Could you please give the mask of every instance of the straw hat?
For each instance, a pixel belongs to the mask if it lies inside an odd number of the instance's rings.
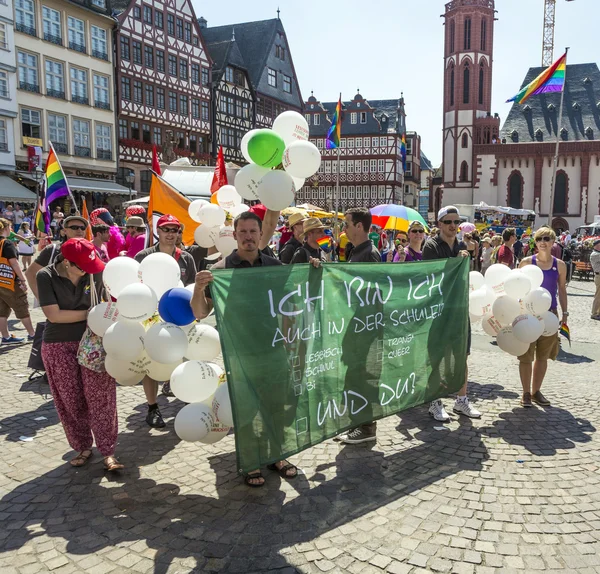
[[[303,212],[298,211],[291,214],[288,219],[288,226],[290,229],[292,228],[297,224],[305,221],[307,218],[306,214]]]
[[[301,237],[310,231],[319,229],[323,230],[327,228],[325,227],[318,218],[313,217],[309,217],[303,221],[303,230],[301,234]]]

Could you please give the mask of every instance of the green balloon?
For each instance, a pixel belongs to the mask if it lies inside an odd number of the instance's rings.
[[[270,129],[260,129],[248,140],[248,153],[252,161],[258,165],[269,168],[278,166],[282,161],[283,153],[285,149],[285,144],[283,139]]]

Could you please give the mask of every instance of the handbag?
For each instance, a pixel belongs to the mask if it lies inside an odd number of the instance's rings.
[[[101,373],[105,372],[105,363],[106,353],[103,346],[102,338],[95,334],[88,326],[83,335],[78,347],[77,358],[79,365],[96,372]],[[98,303],[98,296],[94,280],[92,275],[90,275],[90,288],[91,308],[95,307]]]

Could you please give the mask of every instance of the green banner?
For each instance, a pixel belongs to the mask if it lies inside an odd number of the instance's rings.
[[[354,427],[459,391],[465,380],[468,322],[468,259],[460,258],[404,264],[326,264],[317,270],[309,265],[259,267],[239,270],[215,270],[211,288],[233,408],[238,466],[239,472],[247,472],[287,457]]]

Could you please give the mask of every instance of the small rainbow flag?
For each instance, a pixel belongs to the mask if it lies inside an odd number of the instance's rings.
[[[545,70],[530,83],[526,86],[515,96],[506,102],[514,101],[520,104],[524,103],[533,95],[555,92],[562,92],[564,88],[566,71],[566,64],[567,54],[565,54]]]
[[[342,116],[342,109],[341,92],[332,120],[331,126],[327,134],[326,139],[326,149],[336,149],[340,147],[341,130]]]
[[[562,323],[559,331],[560,335],[564,336],[568,341],[570,346],[571,346],[570,334],[570,330],[567,324],[566,323]]]
[[[62,197],[70,195],[70,190],[65,176],[55,152],[51,143],[46,165],[46,179],[47,183],[46,192],[46,207],[48,210],[53,202]]]
[[[401,145],[400,149],[402,160],[403,171],[405,172],[406,170],[406,154],[407,156],[406,140],[405,133],[403,133],[401,139]]]
[[[324,250],[328,250],[330,246],[330,237],[326,236],[323,236],[317,240],[317,242],[320,248]]]

